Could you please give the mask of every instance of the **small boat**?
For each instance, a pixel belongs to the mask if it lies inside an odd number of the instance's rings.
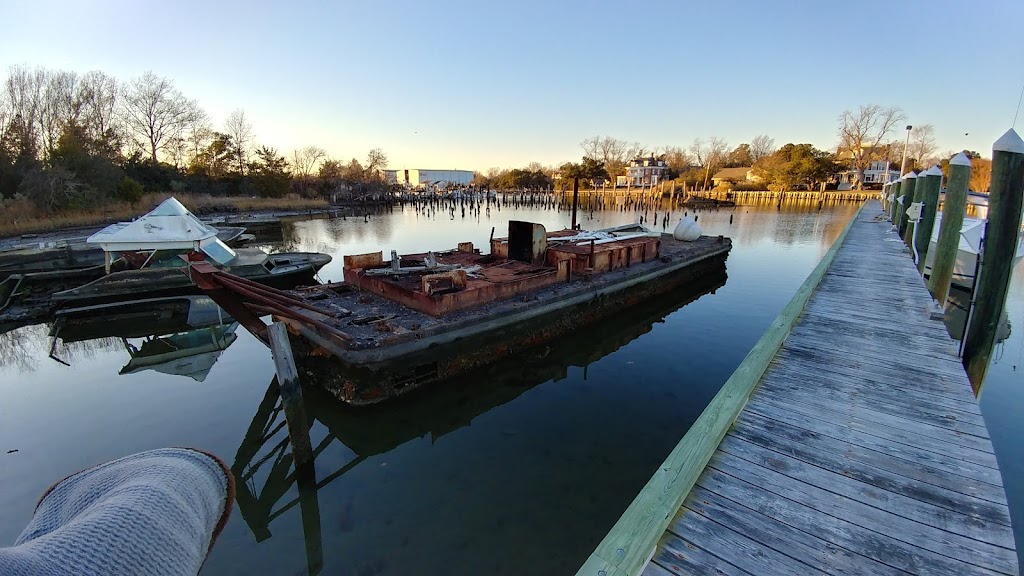
[[[987,220],[975,218],[965,217],[961,227],[958,250],[951,281],[953,287],[969,291],[973,289],[978,263],[978,259]],[[936,216],[928,251],[925,258],[925,266],[924,273],[925,277],[930,277],[935,257],[935,249],[941,228],[942,214],[938,212]],[[1016,267],[1019,262],[1024,258],[1024,238],[1019,237],[1012,267]]]
[[[203,223],[172,196],[151,212],[130,223],[112,225],[90,236],[85,243],[101,248],[107,267],[118,257],[124,258],[134,268],[108,274],[87,284],[52,294],[49,299],[55,307],[117,305],[123,302],[202,293],[192,283],[187,274],[185,255],[199,255],[219,269],[252,281],[280,288],[313,283],[316,272],[331,261],[331,255],[301,252],[268,254],[257,248],[231,249],[219,238],[216,229]]]
[[[0,251],[0,281],[17,274],[24,275],[27,279],[42,280],[58,276],[62,278],[76,277],[81,278],[102,276],[104,271],[104,250],[80,238],[45,242],[35,246],[20,246]],[[245,227],[219,227],[214,229],[218,238],[227,245],[232,247],[239,246],[254,240],[256,236],[246,233]],[[104,230],[113,231],[127,227],[131,222],[121,222],[108,227]]]

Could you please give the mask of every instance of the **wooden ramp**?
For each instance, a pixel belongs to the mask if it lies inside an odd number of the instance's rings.
[[[988,434],[968,380],[942,323],[928,318],[930,296],[907,253],[887,222],[879,221],[876,202],[861,210],[832,262],[752,396],[671,521],[643,575],[650,576],[673,574],[1018,574],[1017,558],[1002,481]]]
[[[669,574],[1018,574],[1017,556],[1000,472],[971,386],[941,321],[929,319],[930,296],[902,243],[883,219],[877,201],[868,201],[854,217],[812,273],[579,570],[576,576],[665,576]]]

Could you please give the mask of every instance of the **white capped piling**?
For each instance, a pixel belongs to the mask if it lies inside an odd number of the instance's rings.
[[[907,227],[907,216],[906,212],[912,202],[917,181],[917,175],[912,171],[903,176],[901,188],[901,193],[903,200],[898,209],[897,220],[898,218],[898,232],[902,237]]]
[[[929,247],[934,226],[935,216],[937,212],[938,202],[943,174],[940,166],[934,166],[925,172],[924,184],[916,197],[922,204],[921,218],[916,227],[915,233],[917,250],[919,255],[918,264],[919,272],[924,273],[926,257]]]
[[[1024,140],[1011,128],[994,143],[988,217],[983,245],[981,271],[979,275],[964,350],[964,363],[975,389],[979,390],[987,370],[994,345],[998,322],[1004,308],[1017,247],[1024,196]]]
[[[901,193],[901,190],[903,178],[902,177],[893,182],[892,190],[892,199],[889,206],[889,217],[891,222],[895,225],[897,224],[897,209],[899,205],[898,199]]]
[[[301,388],[286,325],[281,322],[273,322],[267,329],[268,338],[274,361],[292,448],[293,459],[297,468],[312,461],[312,449],[309,434],[309,427],[303,405]]]
[[[940,306],[944,306],[949,293],[950,285],[959,245],[960,233],[964,217],[971,173],[971,163],[967,155],[962,152],[952,158],[949,163],[950,174],[942,213],[942,219],[929,281],[929,287],[933,296]]]

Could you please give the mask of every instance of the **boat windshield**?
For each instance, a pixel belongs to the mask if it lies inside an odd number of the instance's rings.
[[[227,264],[236,257],[236,253],[229,247],[217,238],[212,238],[201,245],[202,251],[217,263],[223,265]]]

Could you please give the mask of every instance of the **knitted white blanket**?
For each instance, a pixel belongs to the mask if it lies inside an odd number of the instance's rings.
[[[197,450],[181,448],[155,450],[132,455],[79,472],[57,483],[42,497],[30,522],[11,548],[0,548],[0,575],[123,575],[172,576],[197,574],[231,510],[234,485],[230,473],[218,459]]]

